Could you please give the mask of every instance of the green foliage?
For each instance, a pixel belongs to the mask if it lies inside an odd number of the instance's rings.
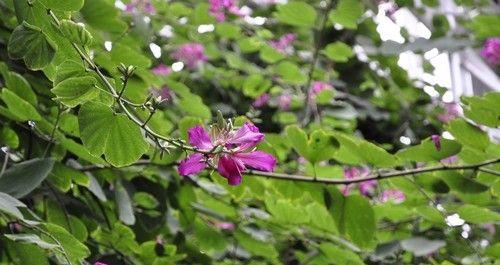
[[[499,258],[499,238],[493,231],[499,224],[498,197],[500,190],[500,146],[494,135],[500,124],[500,93],[491,91],[459,98],[463,114],[440,100],[451,92],[429,81],[438,71],[432,53],[455,55],[464,49],[479,48],[485,39],[500,36],[498,16],[489,13],[490,1],[454,1],[465,12],[454,14],[457,25],[451,28],[445,16],[437,11],[439,1],[423,0],[424,7],[415,7],[413,1],[399,0],[394,3],[414,14],[431,30],[431,37],[422,38],[387,11],[385,19],[377,4],[353,0],[325,1],[316,0],[266,4],[262,1],[242,0],[215,9],[213,1],[105,0],[0,0],[0,246],[0,264],[46,265],[69,264],[221,264],[494,264]],[[379,33],[390,19],[399,26],[404,43],[387,40]],[[180,168],[194,162],[185,158],[197,153],[205,169],[182,177]],[[243,175],[241,185],[229,185],[224,170]],[[423,67],[407,70],[406,59],[418,54]],[[199,124],[209,132],[210,144],[205,135],[190,129]],[[243,4],[253,10],[248,16],[244,14]],[[499,70],[489,61],[492,71]]]

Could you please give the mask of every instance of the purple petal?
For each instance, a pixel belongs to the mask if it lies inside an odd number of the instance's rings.
[[[432,134],[431,139],[434,144],[434,145],[439,152],[441,149],[441,137],[438,135],[433,135]]]
[[[260,133],[258,128],[254,125],[250,123],[246,123],[239,129],[238,129],[228,142],[230,144],[251,144],[255,145],[256,144],[264,139],[264,134]]]
[[[203,160],[203,155],[199,153],[196,153],[189,156],[185,159],[181,161],[178,167],[178,173],[183,176],[192,175],[190,174],[195,174],[203,170],[206,166],[205,162]]]
[[[241,182],[242,177],[241,175],[241,171],[245,169],[244,165],[239,161],[229,156],[225,155],[220,157],[217,170],[224,177],[228,180],[228,184],[231,185],[239,185]]]
[[[193,127],[188,130],[188,134],[189,142],[191,145],[203,150],[211,150],[213,147],[210,137],[208,133],[201,125],[198,125]]]
[[[359,186],[360,193],[365,196],[366,196],[373,192],[377,184],[377,181],[375,180],[368,180],[370,181],[365,181],[360,183]]]
[[[164,76],[168,75],[172,72],[171,68],[167,66],[164,64],[159,64],[159,65],[153,68],[152,71],[155,75],[160,75]]]
[[[270,154],[260,151],[252,151],[254,152],[244,153],[238,153],[233,156],[237,158],[237,159],[241,161],[247,167],[259,170],[266,171],[273,171],[276,164],[276,158]]]
[[[383,202],[392,201],[397,204],[402,203],[406,198],[405,194],[402,191],[395,189],[384,190],[381,196],[380,201]]]

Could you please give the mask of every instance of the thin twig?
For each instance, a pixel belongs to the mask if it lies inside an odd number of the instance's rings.
[[[49,154],[51,149],[55,134],[57,129],[59,125],[60,119],[62,112],[62,108],[60,104],[58,107],[58,111],[55,123],[50,135],[49,141],[45,150],[42,157],[46,157],[47,154]]]
[[[487,168],[481,168],[483,167],[479,168],[478,169],[478,170],[483,172],[491,174],[496,176],[500,176],[500,172]]]

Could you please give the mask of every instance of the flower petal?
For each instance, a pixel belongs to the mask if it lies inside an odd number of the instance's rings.
[[[186,176],[191,174],[195,174],[203,170],[206,166],[205,162],[203,160],[203,155],[199,153],[196,153],[189,156],[185,159],[181,161],[178,167],[178,173],[183,176]]]
[[[254,125],[250,123],[245,123],[241,128],[237,130],[228,142],[230,144],[251,144],[255,145],[256,144],[264,139],[264,134],[260,133],[258,128]]]
[[[233,156],[237,158],[237,159],[241,161],[246,166],[255,169],[265,171],[273,171],[276,164],[276,158],[270,154],[260,151],[252,151],[254,152],[244,153],[238,153]]]
[[[221,156],[218,163],[218,167],[217,169],[220,174],[228,180],[228,184],[231,185],[239,185],[241,182],[242,177],[241,175],[241,171],[245,169],[244,164],[239,161],[235,159],[232,157],[226,155],[222,155],[224,156]]]
[[[200,124],[189,129],[188,132],[189,143],[194,146],[200,149],[205,150],[209,150],[213,148],[210,137],[208,133]]]

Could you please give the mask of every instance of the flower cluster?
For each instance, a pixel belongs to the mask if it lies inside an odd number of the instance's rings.
[[[209,11],[212,16],[219,22],[221,22],[225,21],[226,17],[226,11],[230,13],[238,16],[242,16],[246,15],[245,12],[238,7],[235,0],[209,0],[210,8],[209,6]]]
[[[333,90],[333,87],[329,84],[325,82],[319,81],[314,81],[313,83],[312,81],[311,87],[309,91],[309,99],[314,100],[317,94],[318,94],[323,91],[328,90]]]
[[[152,3],[151,4],[151,0],[132,0],[130,3],[125,6],[125,11],[131,13],[133,13],[139,10],[140,10],[146,13],[153,14],[156,12],[156,11]]]
[[[181,162],[178,168],[179,174],[185,176],[198,173],[207,167],[216,167],[218,172],[227,179],[230,185],[237,185],[241,183],[242,176],[242,172],[249,168],[265,171],[273,171],[276,164],[276,159],[270,154],[260,151],[255,150],[255,146],[264,139],[264,134],[260,133],[258,128],[254,125],[250,123],[245,123],[240,129],[234,130],[228,126],[213,125],[209,134],[202,126],[198,125],[188,130],[189,143],[203,153],[197,152],[189,156]]]
[[[277,40],[273,40],[269,42],[269,45],[274,48],[278,51],[283,54],[290,54],[293,52],[293,48],[292,43],[296,40],[297,36],[296,34],[291,33],[287,33]]]
[[[500,37],[496,37],[498,38],[489,38],[485,43],[481,51],[481,55],[492,65],[496,65],[500,64]]]
[[[367,176],[370,174],[370,170],[366,167],[348,167],[344,169],[344,178],[349,180],[350,179],[362,178]],[[370,180],[359,183],[358,187],[361,194],[367,196],[371,194],[374,190],[378,183],[374,180]],[[351,187],[353,185],[347,185],[343,188],[342,192],[344,195],[348,195]]]
[[[182,62],[192,69],[196,67],[198,64],[203,62],[207,60],[207,57],[205,56],[204,49],[203,45],[196,43],[187,43],[179,46],[175,52],[170,55],[174,59]]]

